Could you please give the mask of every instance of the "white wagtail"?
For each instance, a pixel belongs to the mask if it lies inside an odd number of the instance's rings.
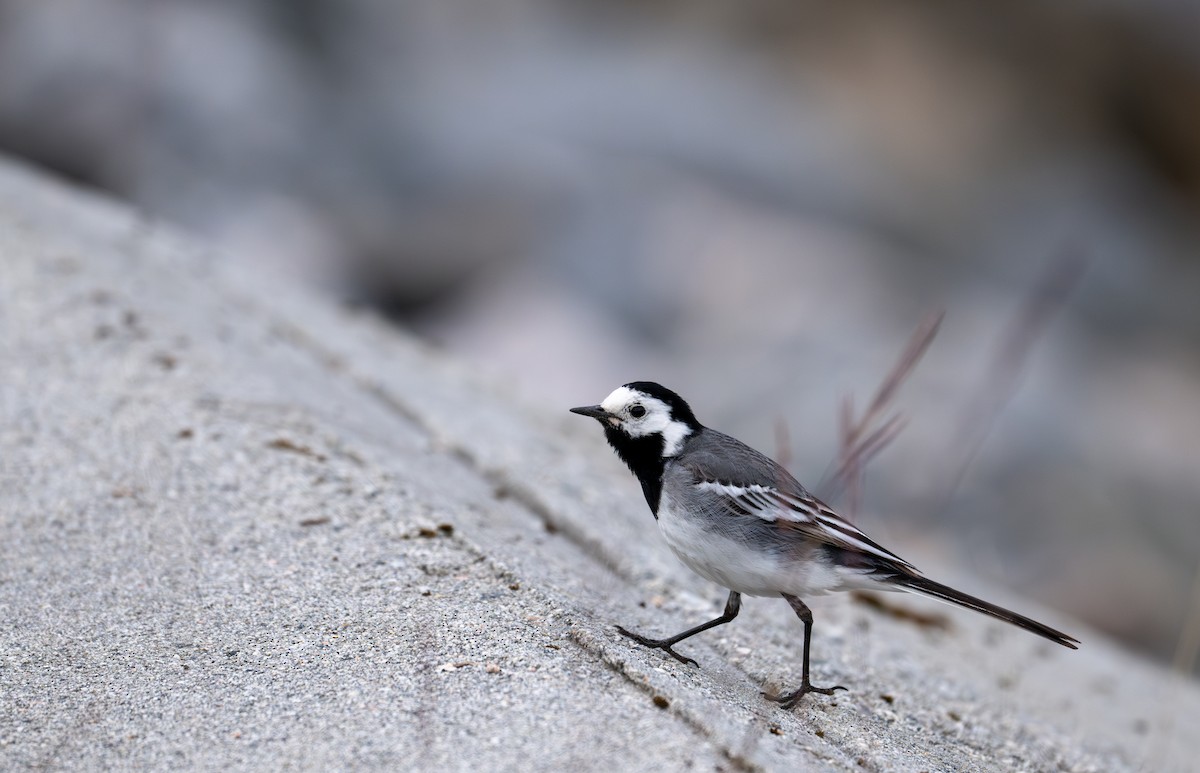
[[[814,497],[779,464],[736,439],[701,425],[681,396],[653,382],[633,382],[615,389],[601,404],[570,409],[601,422],[609,443],[638,479],[665,540],[681,561],[698,574],[730,590],[723,615],[665,639],[650,639],[617,626],[620,633],[645,646],[660,649],[683,663],[698,664],[672,649],[677,642],[736,618],[743,595],[784,597],[804,624],[801,686],[795,692],[770,697],[790,709],[809,691],[828,695],[841,688],[812,686],[808,666],[813,613],[800,597],[857,589],[908,591],[975,610],[1020,627],[1070,648],[1077,649],[1078,640],[1033,620],[921,576],[913,565],[881,546]]]

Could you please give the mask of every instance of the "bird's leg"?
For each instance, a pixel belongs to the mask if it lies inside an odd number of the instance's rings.
[[[792,692],[777,696],[764,694],[767,698],[779,702],[785,710],[794,707],[804,695],[810,692],[831,695],[837,690],[846,690],[844,686],[824,687],[818,687],[811,684],[809,674],[809,661],[811,634],[813,619],[810,608],[800,599],[788,594],[781,594],[790,604],[803,623],[804,631],[802,673],[802,683],[799,689]]]
[[[723,615],[668,638],[664,639],[651,639],[629,631],[620,626],[615,627],[619,633],[645,646],[662,650],[676,659],[683,663],[699,667],[695,660],[679,654],[673,649],[673,645],[685,639],[719,625],[732,621],[737,615],[740,608],[741,594],[736,591],[731,591],[728,598]]]

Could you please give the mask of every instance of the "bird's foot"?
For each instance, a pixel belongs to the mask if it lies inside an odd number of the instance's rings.
[[[616,626],[616,630],[622,635],[635,641],[644,646],[662,650],[680,662],[698,667],[698,663],[694,660],[678,653],[671,647],[674,642],[670,639],[651,639],[632,632],[620,626]]]
[[[848,690],[844,686],[822,687],[814,686],[805,678],[800,688],[792,692],[779,695],[763,694],[767,699],[780,703],[782,708],[790,709],[797,705],[806,693],[817,693],[825,695],[831,695],[838,690]]]

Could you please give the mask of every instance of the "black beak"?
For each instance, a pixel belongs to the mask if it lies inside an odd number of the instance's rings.
[[[570,412],[585,416],[591,417],[603,421],[610,416],[608,412],[599,405],[587,406],[571,408]]]

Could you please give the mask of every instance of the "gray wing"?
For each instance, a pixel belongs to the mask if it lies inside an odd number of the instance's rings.
[[[689,443],[683,456],[674,460],[678,471],[688,476],[681,483],[691,486],[694,494],[713,504],[730,519],[756,519],[750,523],[767,522],[782,530],[792,531],[830,547],[878,558],[915,572],[911,564],[873,541],[864,533],[843,519],[808,491],[785,469],[773,460],[734,438],[707,428]]]

